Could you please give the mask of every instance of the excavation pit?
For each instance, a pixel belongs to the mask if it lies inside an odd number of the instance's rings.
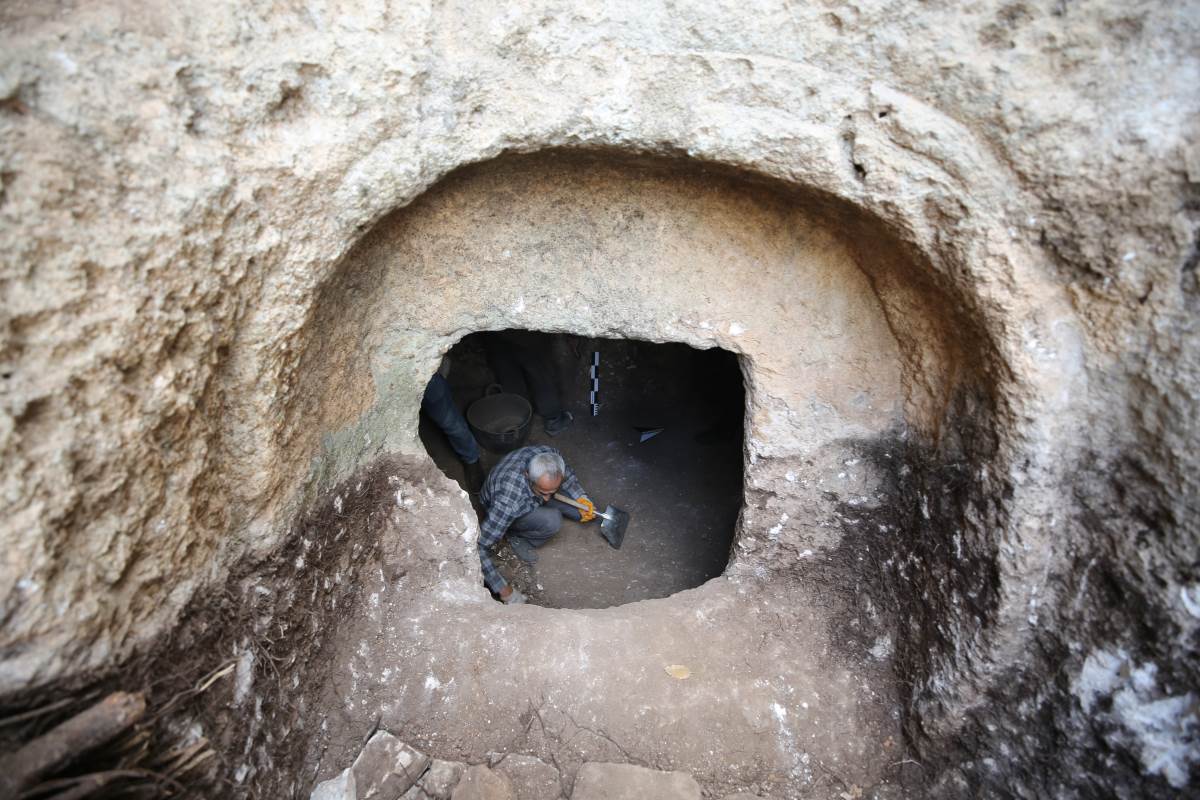
[[[535,757],[563,799],[588,760],[688,771],[711,797],[895,799],[908,771],[914,797],[1188,797],[1196,795],[1200,612],[1197,267],[1200,257],[1194,3],[832,3],[694,4],[392,3],[5,3],[0,51],[0,433],[6,552],[0,571],[0,751],[85,707],[92,688],[148,689],[152,723],[67,768],[78,773],[139,764],[185,777],[206,797],[301,797],[349,764],[374,726],[384,727],[435,757],[495,766]],[[521,329],[592,342],[652,342],[733,354],[744,382],[737,523],[728,562],[698,587],[602,608],[502,607],[480,586],[476,509],[421,442],[417,403],[440,358],[468,336]],[[125,773],[110,791],[135,797],[156,775]]]
[[[501,572],[536,604],[561,608],[601,608],[670,595],[699,585],[725,570],[742,502],[744,389],[736,356],[722,349],[698,350],[689,346],[525,332],[487,332],[468,335],[448,352],[448,379],[458,410],[465,410],[505,376],[513,385],[503,387],[535,397],[520,376],[498,375],[488,362],[489,341],[494,349],[504,343],[539,355],[557,401],[573,413],[574,423],[554,437],[546,433],[544,412],[535,416],[526,444],[557,447],[601,511],[610,503],[631,514],[633,522],[620,550],[612,550],[598,533],[598,521],[588,527],[566,521],[560,534],[539,550],[535,565],[524,565],[504,546],[497,557]],[[440,469],[467,489],[463,465],[448,439],[428,415],[422,415],[420,431],[423,444]],[[503,454],[481,447],[483,468],[490,470]],[[593,395],[592,365],[599,354],[598,395]],[[590,400],[600,399],[598,413],[592,415]],[[473,496],[475,509],[482,517],[485,511]]]
[[[198,651],[232,659],[238,677],[194,711],[236,756],[214,774],[268,796],[302,791],[346,768],[376,725],[439,759],[475,764],[493,753],[517,753],[553,764],[565,795],[584,762],[623,762],[686,770],[712,795],[748,788],[803,797],[916,781],[906,749],[924,733],[915,690],[996,612],[995,530],[1003,529],[1004,500],[973,475],[1001,474],[992,351],[965,302],[953,302],[943,279],[879,222],[825,196],[694,163],[555,152],[501,159],[460,169],[364,232],[319,285],[270,404],[277,422],[268,506],[287,527],[281,547],[237,571],[216,601],[198,595],[167,660]],[[530,569],[502,555],[502,569],[536,604],[503,606],[483,587],[478,551],[479,509],[463,489],[463,470],[444,438],[417,412],[430,378],[448,355],[451,389],[461,410],[500,377],[487,367],[486,343],[500,335],[523,337],[547,353],[574,424],[551,438],[535,414],[528,440],[560,448],[594,501],[623,507],[634,518],[621,551],[571,522]],[[589,416],[589,363],[600,352],[600,414]]]
[[[968,636],[994,609],[990,534],[1003,512],[982,487],[956,481],[954,493],[943,490],[947,464],[967,475],[997,456],[991,350],[965,302],[954,301],[944,280],[875,220],[828,198],[692,163],[561,152],[509,157],[460,169],[367,232],[322,287],[300,361],[309,392],[296,407],[295,452],[320,451],[316,503],[336,501],[380,469],[391,487],[371,558],[360,557],[355,604],[331,631],[320,701],[326,723],[303,757],[325,779],[350,762],[373,722],[438,758],[471,762],[488,752],[520,752],[559,764],[568,784],[584,761],[631,761],[686,769],[714,794],[755,785],[798,796],[911,781],[902,723],[910,689],[956,646],[944,629]],[[487,367],[484,343],[502,332],[524,336],[548,353],[575,425],[550,438],[535,414],[529,440],[560,447],[595,500],[627,508],[635,518],[620,552],[568,525],[531,570],[509,561],[509,576],[544,606],[502,606],[482,586],[477,549],[479,511],[464,490],[463,470],[445,441],[417,412],[424,389],[446,355],[460,410],[499,377]],[[686,532],[687,496],[668,509],[655,502],[656,466],[674,487],[717,478],[699,469],[705,432],[723,448],[713,533],[696,562],[669,564],[688,543],[677,541],[630,568],[639,547]],[[601,351],[601,413],[587,416],[588,355]],[[948,564],[956,532],[971,574]],[[727,375],[706,395],[698,377],[716,371]],[[371,462],[376,452],[403,453],[401,461]],[[638,427],[665,431],[643,443]],[[640,487],[621,484],[641,469]]]

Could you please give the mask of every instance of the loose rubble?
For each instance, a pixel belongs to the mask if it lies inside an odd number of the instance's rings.
[[[374,734],[352,765],[334,777],[317,785],[309,800],[580,800],[701,800],[700,786],[685,772],[656,770],[636,765],[612,763],[585,763],[578,769],[572,790],[566,791],[560,770],[535,757],[508,753],[488,764],[471,765],[429,758],[389,733],[381,731]],[[731,797],[753,797],[746,794]]]

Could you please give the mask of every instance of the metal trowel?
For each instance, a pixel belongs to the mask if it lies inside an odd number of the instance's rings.
[[[600,527],[601,534],[613,549],[620,549],[631,516],[626,512],[609,504],[603,513],[596,510],[595,514],[603,520]],[[560,493],[556,493],[553,498],[580,510],[588,510],[586,506]]]

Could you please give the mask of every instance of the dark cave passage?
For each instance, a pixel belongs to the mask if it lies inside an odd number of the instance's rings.
[[[506,544],[497,549],[499,570],[536,604],[564,608],[595,608],[666,596],[701,584],[725,570],[741,504],[744,390],[737,357],[723,349],[698,350],[682,344],[582,338],[573,335],[507,331],[475,333],[462,339],[450,352],[442,365],[455,406],[463,413],[495,384],[531,400],[532,415],[520,445],[547,444],[559,450],[599,510],[611,504],[630,514],[631,521],[621,549],[613,550],[598,533],[599,520],[587,526],[565,520],[559,534],[539,549],[536,564],[523,564]],[[469,488],[463,465],[448,439],[427,413],[421,415],[420,436],[431,457],[447,475]],[[504,454],[497,445],[479,448],[484,471],[492,469]],[[598,393],[593,394],[592,365],[599,353]],[[476,493],[471,499],[481,520],[486,511]],[[552,436],[546,415],[566,428]],[[568,411],[573,418],[568,424],[560,411]],[[591,400],[599,401],[594,415]]]

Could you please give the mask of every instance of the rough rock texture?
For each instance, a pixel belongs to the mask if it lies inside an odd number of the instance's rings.
[[[515,795],[509,779],[505,776],[491,770],[485,765],[480,764],[469,767],[464,773],[451,796],[451,800],[515,800]]]
[[[493,769],[503,774],[508,778],[513,788],[514,800],[558,800],[562,795],[562,787],[558,770],[538,758],[509,753]]]
[[[169,632],[184,607],[223,585],[230,573],[283,547],[299,514],[332,497],[336,485],[383,454],[418,456],[415,402],[440,353],[468,330],[521,326],[723,345],[742,356],[749,396],[746,507],[730,576],[771,581],[805,554],[863,545],[860,581],[912,622],[895,629],[908,735],[936,793],[1067,796],[1183,793],[1195,788],[1200,462],[1195,446],[1200,383],[1200,107],[1197,3],[1023,2],[696,3],[393,4],[379,0],[294,4],[101,3],[7,3],[0,12],[0,465],[5,556],[0,568],[0,693],[11,694],[112,666]],[[553,148],[603,150],[598,166],[542,153],[457,174],[408,212],[401,209],[462,165]],[[462,536],[427,545],[433,563],[468,550],[474,524],[465,498],[446,490],[438,496],[463,518]],[[597,286],[619,299],[605,315],[584,299]],[[685,296],[674,288],[704,283],[727,296]],[[472,225],[432,217],[473,212]],[[525,249],[479,252],[510,239]]]
[[[451,800],[556,800],[565,796],[582,800],[700,800],[699,785],[684,772],[663,772],[629,764],[587,763],[579,769],[573,789],[567,795],[560,784],[558,770],[536,758],[514,754],[503,755],[494,767],[431,760],[386,732],[378,732],[367,742],[353,764],[333,778],[316,785],[310,800],[425,800],[429,798],[447,798]]]
[[[348,769],[340,773],[336,777],[322,782],[316,786],[310,796],[310,800],[358,800],[358,793],[355,776],[352,770]]]
[[[508,607],[478,595],[474,550],[452,508],[401,485],[407,505],[393,514],[380,559],[363,569],[361,612],[339,625],[332,642],[323,696],[310,697],[309,707],[320,714],[321,731],[295,759],[326,779],[356,756],[363,728],[378,720],[422,751],[462,762],[485,753],[531,754],[560,771],[560,784],[567,789],[583,762],[627,762],[657,769],[687,771],[715,795],[756,784],[781,795],[822,797],[837,785],[870,786],[899,777],[896,762],[903,760],[899,693],[894,685],[891,652],[894,633],[878,609],[850,609],[831,619],[839,592],[814,569],[799,580],[722,577],[669,598],[587,610]],[[510,755],[492,764],[503,773]]]
[[[628,764],[588,763],[579,770],[571,797],[575,800],[638,800],[651,797],[667,800],[700,800],[700,788],[690,776],[681,772],[662,772]]]
[[[466,768],[464,764],[434,759],[428,770],[421,778],[419,782],[419,787],[426,795],[434,800],[449,800],[454,789]]]
[[[381,731],[372,736],[352,766],[359,798],[366,800],[373,797],[399,797],[414,785],[429,765],[431,759],[413,749],[385,731]]]

